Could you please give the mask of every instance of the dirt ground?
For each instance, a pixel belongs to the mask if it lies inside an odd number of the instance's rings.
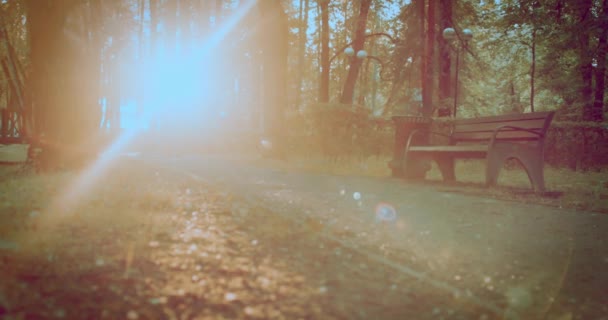
[[[602,272],[608,265],[608,256],[605,250],[605,215],[547,211],[551,208],[509,205],[510,211],[527,211],[528,215],[501,212],[503,201],[437,192],[432,187],[409,187],[395,181],[382,181],[389,187],[378,192],[375,182],[271,171],[246,167],[238,169],[222,160],[207,163],[199,158],[184,162],[144,162],[134,159],[123,159],[117,163],[80,172],[67,172],[35,176],[5,171],[0,174],[0,316],[5,319],[330,319],[602,319],[608,312],[608,283]],[[403,199],[405,205],[392,201],[398,212],[408,212],[392,223],[374,220],[373,207],[385,199],[374,196],[385,191]],[[416,205],[430,194],[446,200],[435,209]],[[354,190],[361,194],[362,204],[352,200]],[[445,208],[462,208],[458,217]],[[543,239],[550,231],[559,235]]]
[[[0,311],[4,319],[37,319],[56,318],[79,319],[99,318],[114,319],[212,319],[257,318],[261,319],[334,318],[390,318],[397,315],[414,314],[418,318],[428,318],[439,312],[470,314],[476,309],[420,282],[400,277],[388,277],[383,268],[369,272],[361,268],[366,258],[344,250],[345,260],[335,255],[336,244],[318,238],[315,226],[300,226],[261,208],[246,212],[231,203],[231,196],[186,178],[130,164],[116,168],[85,194],[80,194],[77,202],[55,203],[74,182],[72,173],[37,177],[6,175],[3,183],[2,229]]]

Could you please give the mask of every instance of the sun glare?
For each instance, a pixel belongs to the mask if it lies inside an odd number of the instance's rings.
[[[145,63],[139,80],[143,88],[143,114],[138,115],[133,100],[121,108],[130,114],[129,119],[123,118],[123,131],[100,156],[97,160],[82,173],[53,203],[52,208],[61,212],[69,212],[77,207],[79,201],[101,177],[105,175],[117,158],[129,151],[125,148],[140,134],[155,125],[162,125],[163,134],[171,135],[176,132],[186,133],[202,127],[214,127],[214,121],[225,116],[227,111],[222,109],[235,93],[225,91],[218,83],[230,83],[230,79],[224,79],[228,73],[223,68],[231,65],[230,61],[224,61],[217,49],[229,33],[253,7],[256,1],[250,0],[243,4],[232,16],[227,18],[207,40],[199,44],[193,43],[185,50],[158,50]],[[227,86],[235,90],[235,86]]]
[[[140,80],[143,87],[145,117],[139,121],[127,121],[130,123],[145,122],[144,126],[148,126],[149,122],[161,119],[158,123],[170,130],[178,130],[195,127],[203,127],[212,128],[217,124],[217,120],[229,113],[226,107],[233,101],[233,97],[238,93],[238,85],[234,85],[233,73],[234,61],[229,61],[219,48],[230,32],[236,27],[239,22],[255,5],[255,1],[251,0],[244,3],[229,17],[219,26],[215,32],[202,42],[188,41],[175,51],[161,47],[145,62]]]

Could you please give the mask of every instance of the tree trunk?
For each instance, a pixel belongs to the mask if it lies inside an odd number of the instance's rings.
[[[370,69],[371,63],[377,66],[378,61],[371,62],[371,59],[365,59],[361,65],[361,68],[359,74],[359,89],[354,91],[358,94],[357,95],[356,103],[360,106],[366,106],[369,97],[370,89]],[[367,25],[375,26],[375,15],[373,9],[368,15],[368,21],[366,24],[365,36],[367,40],[367,34],[368,30]],[[368,56],[375,56],[375,41],[370,41],[365,50]]]
[[[8,108],[0,108],[0,141],[3,139],[8,137],[9,133],[9,116],[10,114]]]
[[[590,34],[589,25],[592,18],[591,10],[592,4],[592,0],[580,0],[578,6],[578,10],[579,26],[581,26],[578,33],[579,51],[579,69],[581,78],[580,79],[580,100],[583,110],[583,120],[588,121],[592,121],[592,106],[593,108],[592,95],[593,91],[592,86],[592,75],[593,71],[592,62],[592,58],[590,52]]]
[[[363,103],[359,103],[363,106],[365,103],[367,98],[369,97],[369,104],[368,106],[372,112],[375,112],[376,104],[375,102],[378,89],[378,83],[380,80],[380,70],[379,61],[375,61],[371,62],[371,59],[367,59],[367,62],[365,70],[365,84],[364,89],[360,94],[363,98]],[[371,32],[373,33],[380,28],[379,25],[379,21],[377,12],[372,11],[372,28]],[[375,41],[371,41],[368,54],[371,56],[377,56],[377,45]],[[370,68],[369,64],[370,62],[374,64]]]
[[[280,1],[273,1],[259,0],[257,3],[261,16],[261,37],[263,54],[262,58],[263,72],[263,95],[264,99],[263,104],[264,130],[265,136],[269,137],[279,151],[285,146],[283,139],[284,135],[283,128],[285,106],[287,106],[287,95],[288,43],[288,20]]]
[[[452,106],[448,102],[451,95],[452,86],[451,81],[451,60],[450,47],[448,41],[443,36],[443,30],[449,27],[454,27],[452,21],[452,0],[441,0],[439,9],[440,13],[440,31],[437,35],[437,42],[439,46],[439,64],[440,68],[439,77],[439,89],[438,96],[441,104],[439,107],[448,109]]]
[[[99,75],[95,70],[99,70],[99,43],[95,43],[98,25],[94,22],[88,25],[86,19],[92,9],[89,4],[78,1],[57,1],[27,0],[26,4],[28,15],[30,50],[32,94],[33,105],[39,110],[41,128],[47,142],[43,165],[49,167],[60,165],[79,165],[91,155],[91,140],[99,131],[101,111],[98,101],[99,97],[98,87]],[[74,36],[66,37],[66,27],[70,33]],[[92,25],[94,30],[87,30]]]
[[[598,40],[597,67],[595,73],[595,97],[592,111],[591,112],[591,117],[593,121],[600,122],[604,120],[604,97],[606,88],[605,84],[606,62],[606,58],[608,51],[607,39],[608,33],[608,0],[603,0],[600,28],[600,32]]]
[[[139,44],[138,53],[138,60],[139,74],[143,76],[144,60],[144,52],[145,48],[144,43],[144,28],[145,0],[139,0],[139,23],[138,40]],[[142,86],[142,82],[140,80],[137,85],[137,115],[140,116],[143,114],[144,108],[144,90]]]
[[[402,88],[406,81],[407,75],[411,73],[412,64],[407,62],[407,55],[397,55],[396,60],[398,61],[397,64],[399,66],[391,83],[391,87],[389,95],[387,100],[383,107],[382,116],[387,116],[391,112],[396,99],[399,92]],[[406,75],[406,70],[410,70],[411,71]]]
[[[531,112],[535,112],[535,107],[534,103],[535,97],[535,82],[536,60],[536,47],[537,31],[536,26],[533,26],[532,36],[531,43],[531,52],[532,58],[531,56],[530,79],[530,102]]]
[[[342,93],[341,89],[348,73],[342,71],[348,70],[348,66],[349,62],[345,57],[344,52],[336,52],[335,54],[341,55],[341,58],[334,62],[332,60],[332,64],[336,63],[335,70],[339,71],[334,73],[330,78],[330,96],[334,96],[333,97],[335,101],[340,101]],[[349,16],[354,15],[354,11],[355,3],[347,1],[342,1],[339,14],[345,17]],[[348,36],[347,32],[342,32],[340,35],[341,37],[338,42],[342,42],[346,43],[348,40]],[[348,21],[344,21],[344,30],[350,30],[352,25],[356,24],[354,23],[348,24]],[[340,89],[335,89],[337,87]]]
[[[369,85],[370,77],[369,73],[370,67],[370,59],[366,59],[362,64],[362,70],[360,70],[359,80],[360,86],[359,84],[358,97],[356,100],[358,105],[362,106],[366,105],[367,98],[369,91]],[[370,46],[368,54],[372,54],[371,45]]]
[[[28,33],[29,37],[31,69],[32,99],[33,106],[37,110],[35,122],[38,126],[38,133],[49,133],[52,131],[56,131],[53,124],[56,122],[53,116],[59,112],[53,113],[55,107],[60,105],[54,92],[58,84],[52,78],[54,65],[49,61],[59,54],[59,49],[61,46],[62,34],[60,26],[64,23],[65,15],[60,11],[52,1],[26,0],[27,11]]]
[[[362,62],[362,60],[355,55],[364,48],[366,24],[368,15],[372,0],[361,0],[360,5],[360,9],[354,38],[353,47],[355,54],[350,60],[350,64],[348,74],[342,92],[341,103],[346,104],[352,104],[353,102],[356,81],[358,77]]]
[[[99,101],[102,97],[101,90],[101,79],[102,49],[106,39],[102,34],[103,30],[103,18],[98,14],[102,9],[101,0],[89,0],[88,17],[90,18],[85,22],[86,32],[84,36],[89,38],[89,42],[87,49],[87,65],[90,71],[88,75],[89,94],[88,99],[91,109],[89,112],[93,114],[88,117],[90,122],[89,126],[95,130],[99,130],[101,119],[101,105]]]
[[[329,100],[329,87],[330,69],[329,44],[329,11],[328,13],[329,0],[319,0],[319,5],[321,12],[321,74],[319,93],[319,103],[327,103]]]
[[[306,45],[308,24],[308,20],[309,0],[300,0],[300,14],[298,42],[298,61],[296,85],[295,108],[298,109],[301,107],[301,103],[302,91],[304,72],[304,68],[306,53]]]
[[[426,13],[427,20],[425,53],[423,73],[423,78],[422,93],[423,105],[422,110],[423,116],[428,117],[432,115],[433,111],[433,97],[434,75],[434,66],[433,62],[434,58],[435,31],[435,4],[437,0],[429,0],[427,14]]]

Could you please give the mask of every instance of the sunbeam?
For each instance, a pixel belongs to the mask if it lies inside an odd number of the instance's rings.
[[[157,53],[155,60],[146,63],[142,81],[147,89],[145,111],[136,122],[135,126],[125,129],[96,160],[93,164],[84,170],[53,202],[50,210],[67,213],[77,207],[79,201],[95,184],[102,177],[111,169],[113,163],[126,151],[126,147],[138,136],[143,132],[146,125],[156,120],[174,125],[181,130],[188,119],[197,118],[192,116],[192,106],[218,92],[212,92],[213,76],[201,77],[200,70],[212,66],[212,62],[204,63],[212,53],[222,42],[230,31],[235,28],[240,20],[244,18],[255,5],[255,0],[250,0],[245,3],[219,27],[217,31],[204,43],[190,54],[182,56]],[[210,91],[201,90],[201,87]]]
[[[255,1],[251,0],[244,3],[230,16],[201,44],[194,43],[183,50],[168,50],[161,48],[152,56],[147,59],[140,81],[144,84],[145,97],[144,108],[148,114],[148,120],[157,120],[166,128],[182,131],[186,127],[211,127],[217,119],[225,116],[227,112],[223,109],[234,95],[235,88],[231,74],[235,65],[235,61],[228,61],[219,48],[227,36],[250,11],[255,5]]]
[[[95,162],[80,174],[78,178],[63,191],[54,201],[50,207],[52,212],[64,213],[68,213],[78,205],[78,201],[91,189],[98,180],[106,174],[111,167],[113,162],[120,157],[122,153],[126,150],[126,146],[143,130],[139,125],[138,127],[127,129],[102,153],[98,157]]]
[[[227,19],[217,32],[215,32],[211,38],[207,42],[200,53],[201,56],[197,57],[202,59],[221,43],[225,38],[228,33],[235,28],[240,21],[248,14],[255,5],[256,1],[254,0],[249,0],[244,3],[232,16]]]

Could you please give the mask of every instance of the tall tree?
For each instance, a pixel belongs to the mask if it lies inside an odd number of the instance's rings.
[[[392,74],[392,78],[390,82],[391,87],[383,111],[383,115],[387,115],[391,112],[392,108],[398,101],[402,102],[406,97],[410,96],[412,90],[405,90],[403,89],[411,86],[415,69],[421,65],[417,62],[422,60],[423,53],[424,39],[420,36],[423,32],[425,26],[419,22],[422,18],[419,14],[418,5],[417,1],[404,6],[398,18],[399,38],[398,43],[395,44],[395,51],[391,58]]]
[[[581,0],[577,2],[577,12],[578,26],[577,30],[578,50],[578,66],[580,74],[580,100],[583,110],[583,119],[589,121],[593,120],[592,114],[593,100],[592,102],[593,85],[592,72],[593,74],[592,57],[590,46],[590,28],[593,18],[591,10],[593,4],[593,0]]]
[[[301,103],[305,61],[306,55],[306,51],[309,9],[310,0],[300,0],[299,9],[300,7],[300,12],[298,28],[298,64],[296,84],[296,88],[295,107],[298,108],[300,107]]]
[[[145,0],[138,0],[139,14],[139,18],[138,43],[138,59],[139,73],[137,74],[143,75],[144,62],[145,52],[144,23],[145,19]],[[144,91],[140,81],[138,84],[137,95],[137,111],[139,116],[143,113],[144,105]]]
[[[600,31],[598,39],[597,62],[595,73],[595,94],[592,111],[591,112],[591,119],[598,122],[604,120],[604,100],[606,88],[605,84],[606,70],[606,61],[608,50],[607,38],[608,36],[608,0],[603,0],[601,13],[599,17],[599,29]]]
[[[158,34],[157,30],[159,21],[158,6],[158,0],[149,0],[150,20],[150,54],[154,53],[157,48],[157,34]]]
[[[372,0],[360,0],[359,13],[357,21],[356,28],[354,35],[353,47],[355,54],[350,60],[349,70],[344,85],[340,102],[344,104],[352,104],[354,96],[356,81],[363,61],[357,57],[356,53],[363,49],[366,37],[365,33],[366,29],[368,15]]]
[[[422,110],[423,116],[430,116],[433,111],[433,98],[434,76],[434,67],[435,39],[435,12],[436,0],[428,0],[428,8],[426,14],[426,32],[425,37],[426,41],[425,45],[424,54],[422,78],[422,100],[423,105]]]
[[[261,32],[263,83],[263,104],[265,107],[263,111],[265,135],[275,142],[278,149],[282,149],[284,146],[282,139],[284,135],[283,130],[284,114],[287,103],[287,79],[288,57],[288,31],[287,17],[281,4],[279,1],[272,1],[258,0],[257,5],[261,16],[259,28]]]
[[[321,67],[321,75],[319,91],[319,103],[325,103],[329,101],[329,88],[330,72],[329,41],[329,33],[330,29],[329,22],[329,0],[318,0],[319,7],[321,12],[321,59],[320,63]]]
[[[40,112],[40,132],[46,135],[46,139],[49,141],[46,160],[48,165],[53,165],[59,162],[72,161],[71,156],[81,160],[82,153],[65,153],[66,150],[78,149],[88,143],[92,137],[98,133],[101,115],[101,109],[99,105],[99,58],[100,46],[96,34],[99,26],[93,21],[87,21],[87,17],[93,17],[92,12],[99,9],[95,2],[69,1],[26,0],[28,15],[31,69],[32,103]]]
[[[440,107],[448,107],[447,102],[451,95],[450,93],[452,88],[451,79],[451,60],[450,47],[448,41],[444,38],[442,33],[445,29],[450,27],[453,28],[452,16],[453,0],[440,0],[439,6],[440,18],[439,27],[440,25],[440,31],[437,35],[437,40],[439,52],[439,68],[438,97],[441,104]]]

